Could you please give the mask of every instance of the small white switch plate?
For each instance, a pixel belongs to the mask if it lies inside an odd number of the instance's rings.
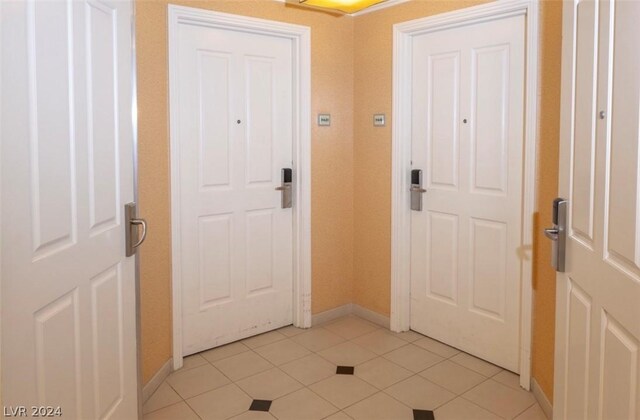
[[[384,126],[386,125],[385,114],[374,114],[373,119],[373,125],[376,126]]]
[[[331,124],[331,115],[329,114],[318,114],[318,125],[321,126],[330,126]]]

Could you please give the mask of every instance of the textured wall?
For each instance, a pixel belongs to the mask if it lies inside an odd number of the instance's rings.
[[[331,112],[332,127],[312,127],[312,275],[313,313],[319,312],[351,302],[353,285],[353,18],[302,9],[267,0],[231,0],[187,1],[179,0],[170,3],[311,26],[312,33],[312,117],[321,112]],[[150,231],[141,254],[143,380],[147,382],[172,355],[170,192],[169,169],[167,37],[167,0],[143,0],[136,3],[136,17],[139,130],[139,178],[140,212],[149,221]]]
[[[541,2],[541,24],[539,74],[539,115],[537,183],[538,209],[534,221],[534,319],[532,361],[532,374],[550,400],[553,401],[553,394],[555,323],[555,293],[556,289],[555,272],[550,265],[551,243],[543,235],[543,229],[551,225],[552,214],[551,207],[552,200],[556,198],[558,193],[558,169],[560,117],[562,14],[562,1],[551,0]]]

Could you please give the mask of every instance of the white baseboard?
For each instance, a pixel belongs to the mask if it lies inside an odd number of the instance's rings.
[[[373,323],[381,326],[387,329],[391,328],[390,327],[390,318],[356,304],[352,304],[352,312],[353,314]]]
[[[553,409],[552,405],[540,387],[535,378],[531,378],[531,390],[534,396],[548,419],[553,419]]]
[[[145,403],[149,398],[172,372],[173,370],[173,360],[171,357],[156,373],[147,384],[143,386],[142,395],[143,403]]]
[[[352,304],[347,304],[316,314],[312,315],[312,326],[314,326],[325,323],[344,316],[348,315],[352,313]]]
[[[360,317],[368,321],[381,326],[387,329],[390,327],[390,318],[386,316],[382,315],[356,304],[347,304],[316,314],[312,315],[312,324],[313,326],[329,322],[335,319],[352,314]]]

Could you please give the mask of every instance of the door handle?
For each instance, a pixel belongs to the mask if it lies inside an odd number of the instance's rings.
[[[409,190],[411,198],[411,204],[410,209],[416,211],[422,211],[423,204],[422,203],[422,196],[427,190],[422,187],[422,170],[416,169],[411,171],[411,185]]]
[[[133,256],[136,252],[137,248],[145,241],[147,234],[147,224],[145,219],[137,218],[137,206],[135,202],[125,204],[125,249],[127,257]],[[141,235],[139,235],[138,226],[142,227]]]
[[[138,241],[134,244],[132,246],[134,249],[138,247],[145,241],[147,233],[147,226],[146,221],[147,220],[139,218],[141,219],[132,219],[130,223],[134,226],[138,225],[142,226],[142,232],[141,236]]]
[[[556,228],[546,228],[545,230],[544,228],[544,233],[547,238],[553,241],[557,241],[558,240],[558,236],[560,232],[560,230]]]
[[[274,189],[281,192],[281,208],[285,209],[292,207],[292,168],[283,168],[281,171],[281,185]]]
[[[566,223],[567,201],[561,198],[556,198],[553,203],[553,227],[544,229],[544,235],[552,241],[552,265],[557,272],[565,272],[566,246]]]

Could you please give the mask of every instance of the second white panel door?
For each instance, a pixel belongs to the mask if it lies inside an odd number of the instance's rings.
[[[518,16],[417,36],[413,42],[412,115],[412,168],[423,170],[424,211],[412,211],[411,268],[411,328],[515,372],[519,371],[519,352],[523,155],[524,35],[524,16]]]
[[[275,189],[281,184],[281,168],[292,168],[292,45],[289,39],[237,31],[182,24],[179,28],[178,101],[178,153],[172,157],[180,159],[180,221],[181,229],[179,262],[182,282],[182,314],[183,354],[187,355],[292,323],[292,209],[281,209],[281,193]]]

